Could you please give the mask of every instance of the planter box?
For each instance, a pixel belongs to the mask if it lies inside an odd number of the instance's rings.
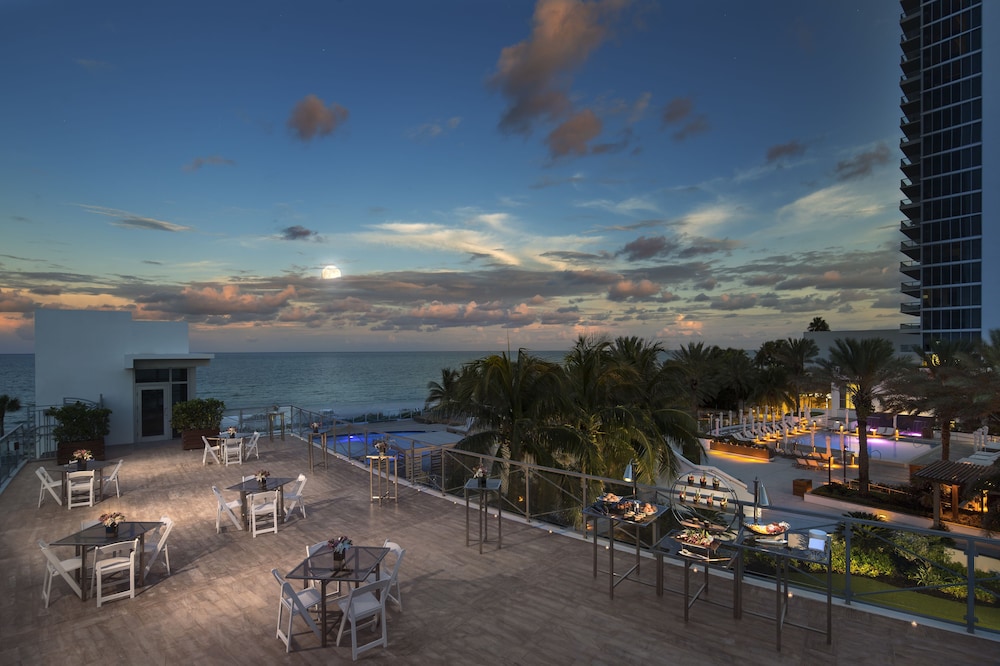
[[[759,459],[769,460],[773,457],[773,453],[771,449],[767,447],[762,447],[743,446],[721,441],[712,440],[710,444],[710,449],[712,450]]]
[[[212,429],[188,430],[182,431],[182,446],[183,450],[204,450],[204,443],[201,436],[210,437],[219,437],[219,428],[210,428]]]
[[[812,488],[812,479],[793,479],[792,486],[793,484],[793,494],[804,498],[806,494],[810,492]]]
[[[92,452],[94,459],[101,460],[105,460],[105,443],[103,437],[99,440],[94,440],[78,442],[59,442],[57,448],[57,464],[62,465],[67,464],[71,459],[74,451],[81,449],[86,449]]]

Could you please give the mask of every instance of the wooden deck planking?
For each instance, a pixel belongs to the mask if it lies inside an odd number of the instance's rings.
[[[827,647],[823,636],[787,626],[781,652],[776,652],[772,621],[747,615],[735,621],[729,608],[697,602],[686,625],[683,620],[683,597],[670,590],[660,599],[654,592],[655,561],[643,561],[641,583],[623,582],[609,599],[605,574],[592,578],[592,543],[505,519],[502,551],[490,542],[479,556],[476,546],[465,547],[465,504],[401,485],[399,505],[370,503],[367,471],[338,459],[309,473],[304,442],[261,439],[261,459],[239,466],[201,466],[201,451],[182,451],[179,442],[108,447],[109,457],[124,457],[121,499],[111,497],[91,509],[66,510],[49,499],[37,510],[38,483],[33,464],[22,470],[0,497],[0,565],[5,573],[5,598],[0,604],[0,663],[104,662],[139,663],[324,663],[350,660],[350,646],[323,648],[301,621],[296,623],[296,651],[286,659],[283,644],[275,638],[278,590],[269,569],[286,572],[303,558],[306,545],[345,533],[359,544],[380,544],[388,536],[408,550],[400,574],[405,612],[389,611],[389,648],[363,654],[361,661],[452,664],[471,660],[508,664],[577,663],[586,664],[715,663],[733,660],[748,664],[916,663],[979,663],[996,649],[995,641],[839,606],[834,607],[834,642]],[[78,529],[80,519],[117,509],[130,519],[152,520],[166,513],[176,521],[170,541],[172,576],[157,565],[134,600],[118,600],[97,609],[92,599],[84,605],[59,578],[54,583],[50,608],[44,609],[40,594],[44,563],[35,540],[53,541]],[[213,484],[223,489],[261,467],[284,477],[307,473],[307,520],[295,516],[275,534],[255,538],[231,527],[216,535]],[[774,588],[745,586],[747,608],[773,613]],[[791,604],[796,617],[821,626],[825,616],[820,602],[798,597]],[[711,598],[729,603],[730,581],[718,579],[712,581]],[[682,590],[682,568],[667,566],[667,589]],[[618,567],[628,566],[629,552],[616,555]],[[600,569],[607,567],[606,551],[600,550]]]

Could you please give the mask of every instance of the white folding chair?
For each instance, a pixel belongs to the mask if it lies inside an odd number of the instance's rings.
[[[320,602],[320,593],[318,589],[310,587],[297,591],[280,575],[276,569],[270,570],[281,587],[276,637],[282,640],[286,646],[286,653],[291,652],[292,630],[292,625],[295,615],[303,618],[309,627],[318,638],[322,639],[321,631],[309,612],[309,608],[315,608]],[[287,627],[282,630],[282,622],[285,610],[288,612]]]
[[[403,557],[405,553],[405,549],[401,548],[398,544],[387,539],[382,546],[390,549],[390,553],[394,555],[395,559],[388,577],[389,581],[389,585],[387,589],[387,601],[391,601],[396,604],[400,612],[402,612],[401,596],[398,578],[399,571]],[[368,578],[365,582],[373,582],[379,579],[374,572]],[[383,560],[383,568],[386,563]]]
[[[387,647],[387,634],[385,618],[385,604],[389,582],[388,577],[381,580],[364,584],[355,588],[351,588],[348,596],[337,602],[343,612],[336,645],[339,646],[345,627],[349,622],[352,644],[352,657],[355,661],[360,653],[376,647]],[[381,627],[380,637],[359,646],[357,636],[358,627]]]
[[[71,509],[75,507],[93,507],[95,498],[94,487],[95,478],[94,471],[75,471],[66,474],[67,500],[67,508]]]
[[[162,551],[167,574],[171,573],[170,569],[169,552],[167,541],[174,524],[173,520],[167,516],[161,516],[160,521],[163,524],[152,533],[145,535],[143,547],[143,551],[145,560],[145,566],[143,570],[143,577],[148,576],[153,565],[157,560]],[[156,536],[155,540],[150,538]]]
[[[260,438],[260,433],[255,430],[249,440],[244,447],[244,451],[243,455],[245,460],[249,459],[251,453],[254,453],[257,459],[259,459],[259,454],[258,441]]]
[[[306,511],[304,503],[303,494],[307,479],[305,475],[301,473],[298,476],[296,486],[291,489],[291,491],[284,494],[285,510],[285,514],[286,520],[292,511],[298,509],[304,519],[306,516]]]
[[[48,491],[59,505],[62,506],[62,498],[61,494],[62,486],[62,482],[54,480],[44,467],[40,467],[36,469],[36,474],[39,478],[41,482],[38,504],[39,509],[44,499],[45,492]]]
[[[272,533],[278,533],[278,490],[251,494],[249,498],[249,510],[252,536],[255,537],[259,534]]]
[[[106,493],[109,488],[111,483],[114,483],[116,490],[116,496],[120,498],[120,490],[118,478],[119,472],[124,461],[120,459],[113,468],[110,474],[102,477],[102,482],[101,487],[103,500]]]
[[[242,521],[235,511],[242,509],[240,500],[235,500],[227,502],[223,497],[218,487],[212,485],[212,490],[217,499],[217,514],[216,521],[217,533],[221,532],[221,520],[224,513],[239,530],[244,529]]]
[[[59,574],[80,598],[82,598],[82,589],[70,572],[81,569],[81,557],[76,557],[60,560],[50,548],[48,544],[42,540],[36,541],[46,559],[46,571],[43,582],[42,596],[45,602],[45,608],[49,606],[52,582],[55,575]]]
[[[224,438],[221,443],[222,451],[222,459],[225,465],[236,464],[243,464],[243,438]]]
[[[208,462],[208,458],[211,457],[216,464],[221,464],[219,456],[220,450],[220,445],[217,443],[214,445],[210,443],[207,437],[203,435],[202,438],[204,443],[203,464],[205,466]]]
[[[139,538],[133,540],[100,546],[95,549],[95,556],[93,582],[96,593],[96,601],[97,607],[101,607],[104,602],[126,597],[135,598],[135,588],[136,560],[139,543]],[[124,584],[124,589],[110,594],[104,594],[104,586],[108,582],[118,585]],[[127,549],[127,554],[121,554]]]

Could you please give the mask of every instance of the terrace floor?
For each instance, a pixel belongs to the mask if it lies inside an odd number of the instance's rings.
[[[655,596],[655,561],[644,560],[638,582],[624,581],[609,599],[607,576],[592,577],[592,543],[505,518],[502,550],[465,547],[465,505],[401,484],[398,504],[370,503],[367,470],[336,458],[309,472],[306,445],[296,438],[260,441],[261,458],[239,467],[202,466],[202,451],[182,451],[179,441],[109,447],[108,459],[124,458],[121,499],[112,496],[91,509],[66,510],[49,497],[36,509],[39,487],[34,462],[23,469],[0,496],[0,568],[5,573],[0,611],[0,664],[69,663],[325,663],[350,660],[350,646],[321,648],[318,639],[297,620],[295,651],[287,657],[275,631],[279,591],[269,569],[287,572],[303,559],[306,545],[346,533],[358,544],[380,545],[387,536],[407,549],[400,575],[404,612],[389,610],[388,649],[367,652],[359,660],[374,663],[452,664],[472,661],[503,664],[637,664],[641,663],[842,664],[986,663],[997,650],[994,640],[872,613],[862,608],[834,605],[832,646],[819,634],[786,626],[780,653],[776,650],[774,621],[748,614],[736,621],[728,608],[698,601],[684,623],[681,566],[666,565],[666,594]],[[136,598],[113,601],[98,609],[93,600],[83,604],[60,578],[54,582],[51,605],[45,610],[40,594],[44,568],[36,540],[54,541],[79,529],[79,521],[118,509],[131,520],[155,520],[165,513],[177,521],[169,541],[172,576],[156,566]],[[217,535],[212,484],[224,488],[262,467],[281,477],[307,473],[308,519],[293,517],[275,534],[253,537],[232,527]],[[820,628],[825,618],[823,603],[796,594],[790,604],[791,620]],[[773,614],[774,587],[745,586],[745,610]],[[729,602],[731,585],[718,579],[710,589],[713,600]]]

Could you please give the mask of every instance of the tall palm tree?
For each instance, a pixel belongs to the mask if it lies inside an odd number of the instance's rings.
[[[819,316],[815,316],[808,325],[807,331],[812,332],[830,331],[830,327],[823,317]]]
[[[4,394],[0,396],[0,436],[5,435],[5,428],[4,423],[5,417],[8,412],[12,413],[21,410],[21,405],[18,398],[13,398],[6,394]]]
[[[884,338],[842,339],[837,338],[829,353],[829,358],[820,362],[825,374],[833,381],[844,386],[853,403],[858,422],[859,436],[859,487],[862,494],[868,492],[870,483],[869,458],[867,443],[867,419],[874,412],[876,400],[884,398],[889,400],[893,395],[893,387],[908,368],[908,364],[896,356],[892,343]]]
[[[427,382],[428,395],[425,401],[425,409],[430,411],[437,417],[447,419],[451,418],[458,414],[460,371],[450,368],[441,368],[441,382],[433,381]]]
[[[533,356],[521,348],[515,361],[506,353],[492,355],[466,364],[459,381],[458,409],[475,419],[477,430],[458,443],[460,448],[518,461],[527,460],[545,465],[551,464],[552,457],[542,435],[543,428],[551,425],[553,415],[557,413],[559,390],[562,384],[560,366]]]
[[[926,350],[918,347],[914,349],[920,360],[920,366],[912,369],[902,380],[904,384],[896,392],[893,406],[900,406],[903,410],[915,413],[928,411],[933,413],[938,421],[941,433],[941,460],[950,460],[950,438],[953,422],[956,418],[974,415],[976,401],[969,398],[974,394],[981,366],[974,353],[973,345],[965,341],[935,340]]]
[[[787,371],[787,379],[796,414],[801,413],[801,395],[813,383],[809,370],[810,366],[819,355],[819,348],[814,340],[803,338],[796,339],[788,338],[778,347],[777,356],[779,361]]]
[[[721,349],[714,345],[706,347],[703,342],[689,344],[671,352],[669,358],[664,364],[664,371],[674,386],[676,393],[692,418],[697,418],[699,408],[715,398],[720,382],[718,372],[722,355]]]

